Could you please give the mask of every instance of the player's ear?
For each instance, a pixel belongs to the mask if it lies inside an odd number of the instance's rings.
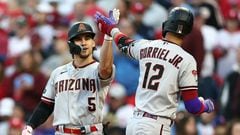
[[[93,41],[92,47],[95,48],[96,46],[95,42]]]

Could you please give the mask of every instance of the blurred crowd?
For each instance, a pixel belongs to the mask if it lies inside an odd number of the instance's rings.
[[[0,0],[0,127],[1,135],[16,135],[20,134],[23,127],[33,110],[40,100],[41,95],[47,80],[52,70],[59,66],[67,63],[72,60],[68,49],[67,40],[67,33],[70,26],[77,21],[84,21],[92,25],[96,34],[95,41],[100,49],[103,39],[103,35],[97,29],[94,18],[94,15],[97,11],[107,15],[109,10],[115,8],[120,9],[120,20],[118,25],[122,32],[135,39],[145,38],[146,39],[162,39],[161,33],[162,23],[167,18],[168,12],[172,7],[181,6],[188,8],[193,12],[195,17],[193,31],[185,38],[183,46],[197,60],[199,80],[199,96],[212,99],[214,101],[216,110],[209,114],[203,114],[199,116],[193,116],[186,111],[182,102],[180,105],[175,123],[172,129],[172,135],[240,135],[240,23],[240,0]],[[116,66],[116,75],[107,98],[103,114],[105,123],[110,122],[108,128],[110,135],[125,135],[126,124],[132,115],[134,104],[134,99],[139,73],[138,66],[138,62],[123,55],[114,47],[114,63]],[[53,135],[52,116],[35,131],[33,135]]]

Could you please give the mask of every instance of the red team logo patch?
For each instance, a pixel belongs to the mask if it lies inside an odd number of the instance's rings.
[[[195,77],[197,74],[197,70],[192,70],[192,73]]]

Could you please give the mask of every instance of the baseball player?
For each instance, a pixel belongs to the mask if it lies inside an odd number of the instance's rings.
[[[191,32],[193,24],[193,14],[188,9],[180,7],[175,7],[170,12],[167,20],[163,24],[162,30],[163,40],[147,40],[143,39],[139,40],[135,40],[131,39],[119,31],[115,24],[110,22],[108,18],[98,12],[95,16],[100,31],[114,38],[114,40],[121,52],[139,61],[140,75],[138,88],[137,88],[135,101],[136,105],[132,120],[128,123],[126,133],[128,135],[169,135],[171,126],[175,117],[178,105],[179,97],[181,96],[188,112],[197,115],[206,112],[212,112],[214,108],[213,102],[209,99],[198,98],[198,85],[196,65],[195,59],[188,53],[181,48],[184,36]]]
[[[56,135],[93,135],[103,135],[102,111],[106,95],[109,89],[109,86],[114,77],[115,71],[113,64],[112,37],[106,35],[101,49],[99,63],[93,57],[93,51],[95,47],[95,43],[94,38],[95,34],[92,28],[89,24],[82,22],[76,22],[70,29],[68,33],[68,43],[73,59],[73,61],[57,68],[52,72],[41,98],[41,101],[36,108],[26,126],[22,132],[22,135],[32,135],[34,129],[44,122],[53,111],[54,116],[53,125],[56,129]],[[117,23],[116,17],[120,15],[118,10],[109,11],[109,15],[112,23]]]

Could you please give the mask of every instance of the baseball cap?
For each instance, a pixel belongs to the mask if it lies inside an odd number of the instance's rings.
[[[0,102],[0,116],[11,116],[13,112],[13,109],[15,104],[13,99],[11,98],[3,98]]]
[[[139,2],[136,2],[132,4],[131,7],[131,11],[132,13],[136,13],[140,14],[144,12],[145,10],[143,4]]]
[[[124,86],[122,84],[118,83],[113,83],[110,88],[109,95],[111,97],[118,99],[120,99],[126,96],[126,90]]]
[[[238,12],[233,10],[229,10],[229,11],[225,18],[228,20],[237,20],[235,21],[240,20],[239,13]]]

